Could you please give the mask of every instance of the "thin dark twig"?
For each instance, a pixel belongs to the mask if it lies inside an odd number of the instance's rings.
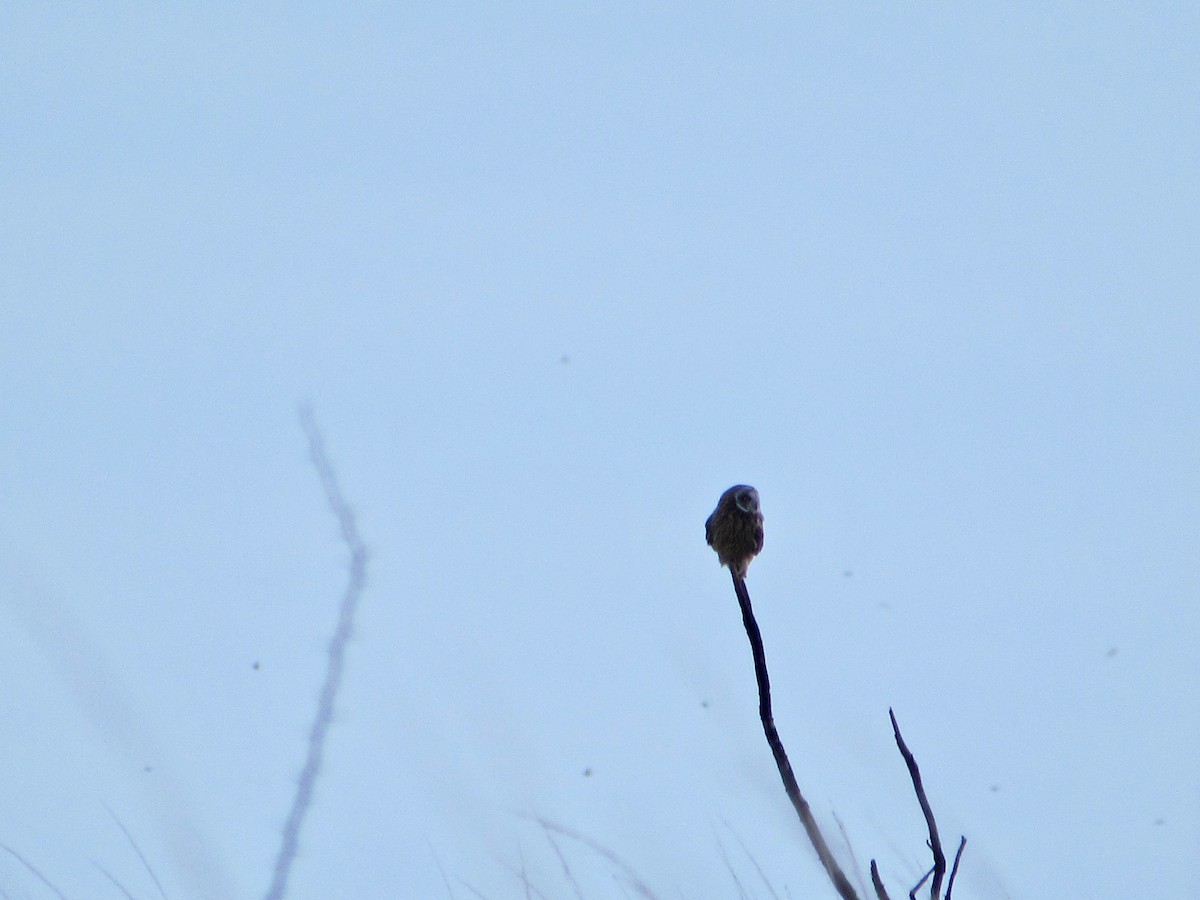
[[[297,783],[292,806],[284,826],[281,844],[275,863],[271,883],[265,895],[266,900],[282,900],[286,893],[287,882],[298,851],[299,834],[311,803],[314,790],[322,766],[325,740],[333,718],[335,702],[342,682],[346,650],[353,628],[353,621],[366,579],[367,550],[358,533],[353,512],[344,499],[331,464],[325,452],[323,440],[315,422],[311,408],[304,406],[300,412],[301,425],[308,439],[311,461],[320,479],[330,509],[338,519],[343,541],[351,552],[350,575],[340,606],[337,625],[329,645],[325,677],[320,693],[316,712],[310,729],[306,759]]]
[[[967,840],[965,835],[961,836],[959,847],[958,846],[947,883],[947,887],[945,896],[945,900],[951,900],[952,891],[959,865]]]
[[[929,844],[933,857],[932,880],[930,894],[932,900],[938,900],[946,868],[946,860],[942,847],[935,818],[927,797],[916,760],[902,737],[894,711],[889,707],[889,715],[897,745],[904,759],[929,830]]]
[[[910,900],[916,900],[915,894],[934,872],[933,867],[927,871],[910,891],[908,897],[909,895]]]
[[[760,702],[759,708],[762,725],[787,794],[793,805],[825,871],[843,900],[858,900],[855,890],[838,864],[816,822],[808,803],[801,792],[773,720],[769,680],[761,634],[754,617],[748,592],[743,578],[736,573],[731,573],[753,655]]]
[[[877,900],[891,900],[881,879],[876,861],[873,858],[870,862],[870,872],[872,884],[876,894]]]

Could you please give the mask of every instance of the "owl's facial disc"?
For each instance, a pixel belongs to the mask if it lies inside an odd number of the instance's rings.
[[[750,488],[738,493],[735,498],[737,507],[744,512],[756,512],[759,507],[759,499],[756,489]]]

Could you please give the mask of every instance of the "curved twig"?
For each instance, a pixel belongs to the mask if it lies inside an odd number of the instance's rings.
[[[890,897],[880,877],[876,861],[873,858],[870,862],[870,873],[873,887],[876,893],[877,900],[890,900]]]
[[[329,508],[338,520],[343,541],[351,553],[349,580],[341,601],[337,625],[329,645],[325,676],[309,733],[306,759],[298,780],[291,808],[284,826],[282,838],[265,900],[281,900],[285,897],[288,879],[298,851],[299,834],[311,804],[314,789],[322,768],[325,740],[333,719],[335,702],[341,686],[346,650],[353,628],[354,617],[366,581],[367,549],[358,532],[354,514],[342,495],[335,473],[324,449],[324,443],[310,407],[306,405],[300,411],[301,425],[309,442],[310,458],[323,487]]]

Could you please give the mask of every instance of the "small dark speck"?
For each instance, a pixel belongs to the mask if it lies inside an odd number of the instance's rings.
[[[705,700],[704,699],[701,703],[702,708],[706,709],[709,708],[709,701]]]
[[[148,773],[153,772],[153,767],[149,765],[145,765],[143,768],[143,772]]]
[[[570,357],[564,354],[560,358],[559,362],[563,365],[569,365],[571,361]]]
[[[1154,820],[1154,824],[1157,826],[1161,826],[1165,824],[1165,819],[1160,817]]]
[[[994,793],[998,793],[1000,789],[998,785],[994,784],[990,786],[989,790]]]
[[[590,767],[586,767],[583,772],[584,777],[592,777],[593,771]]]
[[[256,671],[261,669],[260,668],[260,663],[256,660],[252,665],[252,669]]]
[[[1106,654],[1107,657],[1110,658],[1116,657],[1118,653],[1118,648],[1115,646],[1109,648]]]
[[[852,577],[853,573],[852,570],[844,570],[842,573],[843,577],[848,578]]]

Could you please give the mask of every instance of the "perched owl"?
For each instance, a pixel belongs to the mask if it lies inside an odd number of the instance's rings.
[[[717,552],[720,564],[728,566],[733,573],[744,578],[751,560],[762,550],[764,540],[763,517],[760,511],[759,495],[755,488],[745,485],[735,485],[722,494],[715,510],[706,522],[706,541]]]

